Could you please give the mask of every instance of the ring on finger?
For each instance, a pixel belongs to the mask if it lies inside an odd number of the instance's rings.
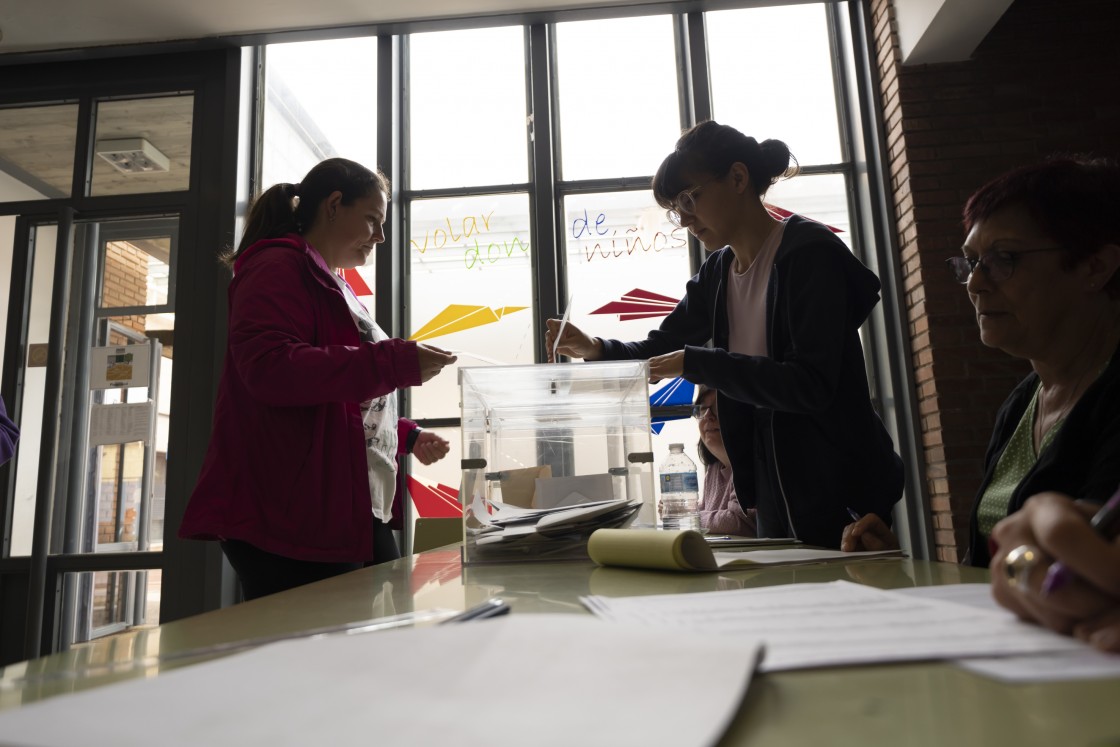
[[[1040,551],[1034,546],[1029,544],[1023,544],[1011,550],[1006,556],[1004,570],[1010,585],[1024,592],[1028,591],[1031,572],[1035,565],[1039,563],[1041,559]]]

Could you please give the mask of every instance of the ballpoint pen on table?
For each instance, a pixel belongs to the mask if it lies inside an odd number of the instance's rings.
[[[443,620],[440,624],[456,623],[472,621],[494,617],[506,614],[510,611],[509,605],[501,598],[493,597],[450,618]]]
[[[1120,486],[1107,501],[1103,504],[1090,521],[1090,525],[1097,534],[1106,539],[1111,539],[1120,527]],[[1041,587],[1041,595],[1046,596],[1055,592],[1073,580],[1074,576],[1073,572],[1060,561],[1056,561],[1049,568]]]

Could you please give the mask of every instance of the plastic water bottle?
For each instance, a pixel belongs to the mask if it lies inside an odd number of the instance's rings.
[[[660,467],[659,475],[662,527],[666,529],[688,529],[700,531],[698,483],[696,465],[684,452],[684,445],[679,443],[670,444],[670,454]]]

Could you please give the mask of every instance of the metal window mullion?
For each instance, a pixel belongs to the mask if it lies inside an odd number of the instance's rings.
[[[55,480],[55,466],[58,454],[59,412],[62,386],[63,342],[67,318],[67,304],[72,258],[73,209],[65,208],[60,211],[52,288],[54,294],[51,309],[46,382],[42,416],[42,429],[38,470],[31,561],[28,583],[28,602],[24,644],[24,654],[30,659],[50,652],[42,649],[44,616],[50,536]]]
[[[17,424],[22,424],[23,394],[27,349],[28,321],[34,266],[34,248],[31,240],[32,224],[28,217],[18,216],[14,225],[12,258],[4,358],[0,392],[7,407],[9,418]],[[18,448],[15,457],[0,467],[0,484],[2,488],[3,510],[0,514],[0,527],[2,534],[0,545],[0,558],[10,557],[13,525],[15,484],[20,454]]]
[[[539,332],[545,320],[563,314],[562,299],[567,298],[567,283],[562,239],[559,235],[559,214],[563,208],[557,199],[556,187],[557,175],[561,173],[559,129],[554,119],[558,109],[557,92],[553,84],[553,72],[556,68],[555,35],[553,25],[540,23],[526,27],[528,76],[527,98],[531,117],[530,165],[530,253],[533,276],[533,308],[538,315],[534,320],[536,361],[547,360],[543,335]]]
[[[677,53],[681,71],[678,86],[683,103],[681,111],[681,130],[686,129],[698,123],[712,118],[712,100],[705,17],[703,11],[693,11],[678,17],[677,30]],[[705,256],[701,243],[690,233],[687,238],[689,250],[690,273],[695,274],[704,260]]]
[[[71,194],[72,200],[90,195],[92,175],[91,157],[94,147],[94,141],[96,129],[94,125],[95,107],[92,97],[83,96],[79,99],[78,108],[77,130],[75,141],[75,155]]]
[[[905,494],[910,499],[902,506],[912,556],[928,559],[935,557],[927,487],[923,477],[925,473],[913,372],[906,362],[910,360],[910,343],[905,308],[900,286],[901,274],[894,230],[893,211],[884,187],[889,182],[885,138],[876,91],[876,66],[871,55],[873,31],[866,1],[847,3],[847,19],[842,18],[840,8],[832,7],[832,19],[838,28],[846,25],[851,34],[843,38],[850,39],[855,75],[846,88],[855,95],[857,103],[854,116],[859,127],[859,145],[866,165],[866,180],[857,180],[853,166],[853,183],[865,181],[860,198],[868,207],[862,221],[871,251],[865,257],[880,278],[882,287],[881,320],[872,330],[877,343],[876,358],[877,368],[893,394],[894,422],[898,442],[896,446],[904,462]]]
[[[400,87],[398,83],[400,64],[398,38],[393,36],[383,35],[377,37],[376,67],[377,71],[376,86],[377,118],[376,122],[377,164],[386,175],[394,187],[398,186],[401,175],[401,153],[399,133],[393,125],[400,107]],[[375,282],[378,291],[375,296],[375,317],[379,325],[391,335],[400,335],[403,322],[398,286],[392,281],[400,272],[404,235],[400,228],[400,201],[390,199],[385,226],[385,245],[388,251],[377,251],[375,259]]]

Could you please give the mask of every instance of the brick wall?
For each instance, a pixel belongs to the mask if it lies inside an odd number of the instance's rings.
[[[1016,382],[1029,370],[1026,363],[980,345],[971,305],[963,288],[951,281],[944,259],[958,251],[964,237],[959,214],[966,198],[989,178],[1009,169],[1062,151],[1120,157],[1120,63],[1116,35],[1120,25],[1120,3],[1110,0],[1016,0],[967,61],[932,65],[900,66],[892,0],[870,0],[894,205],[925,457],[938,558],[959,561],[967,545],[968,513],[980,482],[983,457],[997,409]]]

